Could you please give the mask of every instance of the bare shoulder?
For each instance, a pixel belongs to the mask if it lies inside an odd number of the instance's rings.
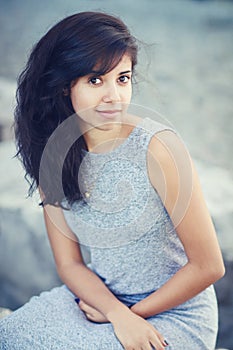
[[[148,155],[148,165],[149,169],[154,169],[154,175],[159,175],[155,170],[162,172],[163,176],[166,180],[170,180],[173,185],[179,180],[181,180],[188,177],[192,177],[193,173],[193,161],[188,150],[183,141],[176,133],[171,130],[163,130],[153,135],[149,143],[147,157]]]
[[[148,151],[152,156],[163,164],[169,165],[170,162],[178,161],[177,157],[184,159],[191,161],[190,155],[183,141],[174,131],[170,130],[163,130],[154,134],[151,139],[148,147]]]
[[[147,161],[148,173],[151,183],[160,196],[176,227],[184,216],[189,206],[192,195],[194,184],[197,179],[194,175],[195,171],[192,159],[183,141],[176,133],[171,130],[165,130],[155,134],[151,139],[148,148]]]

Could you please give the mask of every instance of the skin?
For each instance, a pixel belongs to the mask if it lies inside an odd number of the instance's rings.
[[[187,264],[182,268],[161,288],[129,309],[114,296],[99,277],[87,268],[83,260],[79,245],[75,236],[66,223],[62,210],[48,204],[43,208],[46,227],[60,278],[80,300],[79,306],[89,320],[97,323],[111,322],[116,335],[125,350],[151,350],[153,345],[157,350],[165,349],[166,344],[163,337],[145,318],[162,312],[180,304],[191,298],[223,276],[224,268],[221,254],[214,229],[201,189],[197,174],[190,156],[179,138],[173,132],[163,132],[153,136],[148,149],[148,173],[151,183],[160,195],[169,214],[173,221],[188,258]],[[83,77],[74,82],[71,89],[71,99],[74,108],[79,117],[79,123],[84,135],[89,151],[101,153],[111,149],[113,139],[119,136],[119,129],[121,137],[127,137],[133,126],[140,118],[127,115],[127,106],[130,102],[132,90],[131,80],[125,77],[132,69],[130,59],[126,54],[122,60],[112,71],[101,77]],[[99,110],[112,110],[120,106],[121,112],[113,115],[110,121]],[[192,191],[184,185],[190,180]],[[131,125],[127,124],[130,120]]]
[[[100,153],[107,151],[112,146],[111,141],[115,139],[120,133],[124,138],[131,129],[124,124],[128,120],[127,109],[131,100],[132,92],[132,86],[131,82],[132,72],[132,64],[131,59],[128,55],[124,55],[118,65],[112,70],[103,76],[96,77],[92,74],[79,78],[77,81],[72,83],[71,94],[71,101],[74,109],[78,116],[79,127],[83,134],[89,151]]]

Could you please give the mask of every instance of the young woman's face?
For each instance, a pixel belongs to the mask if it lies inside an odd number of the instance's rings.
[[[97,76],[92,74],[79,78],[71,88],[71,99],[73,107],[80,119],[81,123],[91,127],[91,126],[104,125],[107,123],[120,122],[123,116],[126,111],[131,99],[132,91],[131,77],[132,75],[132,63],[131,59],[128,55],[124,55],[118,65],[114,69],[102,76]]]

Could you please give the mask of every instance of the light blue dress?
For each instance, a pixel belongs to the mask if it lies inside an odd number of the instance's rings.
[[[70,210],[64,210],[65,217],[70,227],[76,234],[80,243],[88,247],[92,260],[88,265],[104,282],[113,293],[128,307],[143,299],[159,288],[187,262],[187,257],[170,218],[157,193],[150,183],[147,171],[147,154],[149,142],[155,133],[170,128],[156,122],[149,118],[144,118],[133,130],[126,140],[111,152],[100,154],[83,151],[83,161],[80,169],[79,182],[82,191],[91,193],[89,197],[75,203]],[[100,324],[89,321],[74,301],[75,295],[64,285],[30,298],[29,302],[9,316],[0,321],[0,350],[64,350],[123,350],[122,346],[114,334],[112,325],[108,323]],[[215,346],[218,318],[216,296],[212,285],[194,298],[172,309],[146,319],[162,333],[169,344],[167,349],[196,350],[213,350]]]

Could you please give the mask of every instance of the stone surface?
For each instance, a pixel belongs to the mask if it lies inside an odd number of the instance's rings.
[[[13,121],[13,116],[15,101],[16,83],[14,80],[3,78],[5,77],[0,77],[0,140],[12,139],[13,133],[12,127]]]
[[[27,190],[28,186],[23,177],[24,173],[19,162],[16,158],[12,158],[15,152],[15,148],[12,142],[4,142],[0,144],[0,154],[2,170],[0,185],[0,275],[0,305],[4,307],[9,307],[15,309],[22,305],[33,295],[37,294],[41,291],[50,289],[54,286],[62,284],[56,272],[54,261],[48,240],[42,213],[42,209],[38,206],[39,200],[38,195],[33,198],[26,198]],[[84,258],[86,256],[84,251]]]
[[[13,143],[1,143],[0,150],[2,172],[0,189],[1,193],[0,204],[0,277],[1,281],[0,288],[0,305],[6,307],[13,309],[17,308],[28,300],[30,296],[50,287],[56,285],[60,282],[56,274],[52,256],[45,233],[45,229],[41,214],[41,210],[36,204],[36,200],[26,199],[27,189],[27,184],[23,177],[23,172],[19,161],[13,157],[15,150]]]
[[[226,272],[225,276],[215,284],[216,292],[218,300],[219,308],[219,328],[218,341],[216,345],[228,348],[231,350],[233,349],[233,336],[232,332],[233,328],[233,273],[233,261],[229,261],[225,261]]]

